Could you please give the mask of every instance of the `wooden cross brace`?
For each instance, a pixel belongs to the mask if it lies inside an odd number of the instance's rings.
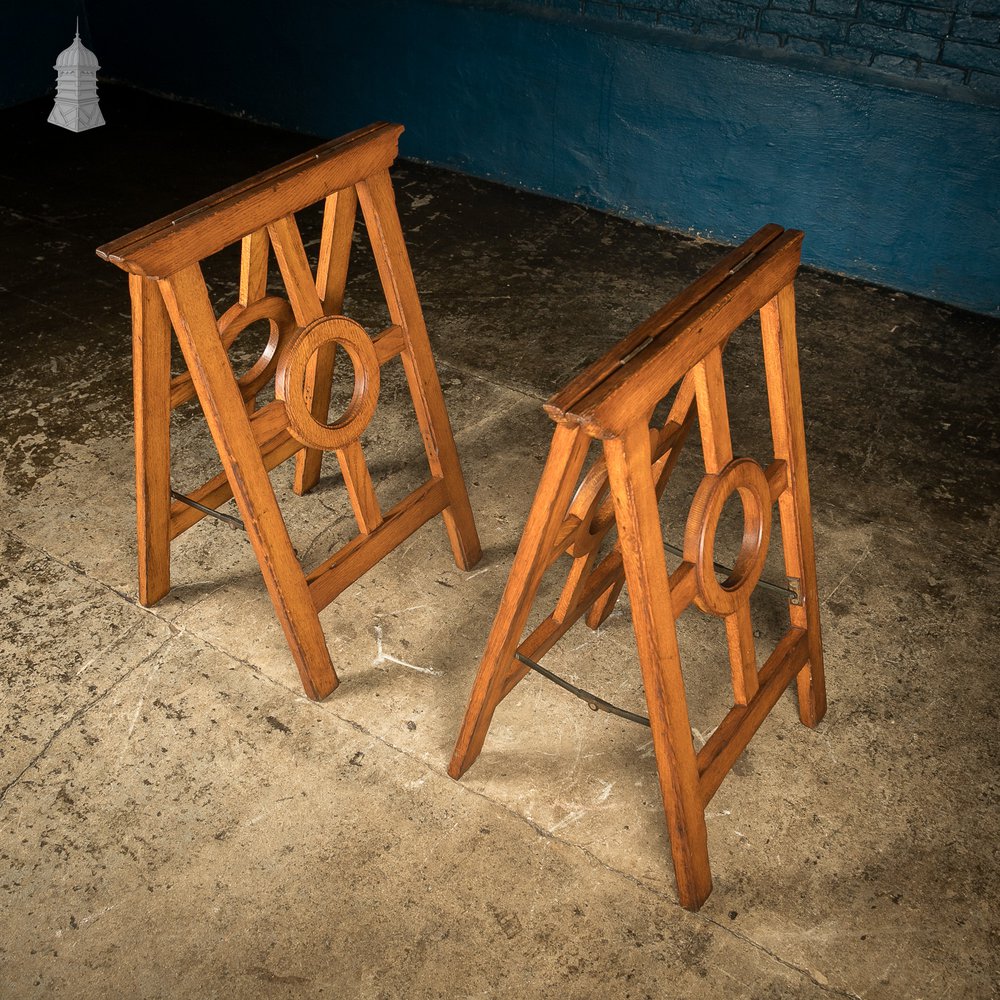
[[[826,708],[821,638],[796,341],[793,281],[799,266],[803,233],[767,225],[552,397],[544,408],[556,425],[550,451],[476,679],[448,773],[458,779],[480,754],[495,708],[530,669],[517,655],[533,660],[542,657],[581,616],[594,629],[607,618],[627,581],[660,786],[669,830],[679,898],[684,907],[698,909],[712,890],[704,811],[721,782],[792,678],[797,678],[800,718],[810,728],[818,724]],[[700,751],[694,749],[678,649],[676,620],[690,604],[725,621],[734,705]],[[774,459],[765,470],[751,459],[733,457],[721,354],[736,327],[760,311]],[[758,671],[749,601],[766,559],[774,502],[778,503],[786,572],[790,582],[789,629]],[[685,530],[683,559],[673,573],[668,572],[658,503],[697,413],[706,474],[695,495]],[[725,500],[736,492],[743,503],[744,529],[740,554],[727,581],[718,582],[713,557],[715,534]],[[571,557],[570,571],[554,611],[523,639],[522,635],[543,574],[564,553]],[[663,426],[650,427],[653,411],[676,385],[677,391]],[[603,453],[580,480],[592,440],[601,441]],[[596,561],[603,538],[616,525],[619,536],[607,556]]]
[[[396,156],[401,126],[379,123],[332,141],[98,249],[98,254],[128,272],[132,304],[140,602],[153,605],[170,591],[170,542],[206,515],[204,511],[170,497],[170,413],[197,395],[222,462],[224,471],[192,492],[189,498],[210,511],[235,498],[308,697],[323,699],[338,683],[317,613],[432,517],[442,514],[458,567],[468,569],[480,559],[480,546],[398,218],[388,170]],[[388,511],[381,510],[359,439],[377,407],[381,366],[399,355],[404,368],[432,475],[424,484]],[[270,470],[295,455],[294,491],[301,495],[318,483],[323,450],[335,452],[361,534],[308,574],[299,565],[268,476]],[[360,202],[392,323],[374,338],[341,314],[356,212]],[[239,301],[217,319],[206,286],[200,261],[237,241],[242,241]],[[271,337],[258,361],[237,381],[227,351],[243,329],[260,319],[270,322]],[[354,392],[344,416],[327,425],[336,347],[340,345],[354,364]],[[317,273],[311,271],[293,213],[323,200],[324,215]],[[269,256],[272,246],[288,298],[267,294]],[[178,338],[188,371],[170,378],[170,328]],[[258,409],[255,397],[274,379],[276,399]]]

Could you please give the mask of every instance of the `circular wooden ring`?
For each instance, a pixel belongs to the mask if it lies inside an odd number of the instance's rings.
[[[320,317],[306,326],[282,353],[277,372],[275,395],[284,402],[291,434],[308,447],[329,450],[341,449],[359,438],[371,419],[377,405],[380,388],[380,365],[371,339],[359,324],[343,316]],[[309,363],[315,353],[327,344],[340,345],[346,352],[354,365],[354,388],[352,397],[342,417],[333,424],[323,424],[314,417],[305,394],[305,380]]]
[[[225,312],[218,322],[219,332],[226,350],[230,348],[241,332],[254,322],[267,318],[270,324],[270,336],[259,358],[237,381],[245,398],[255,397],[274,375],[277,368],[280,352],[295,330],[294,316],[288,300],[275,296],[269,296],[247,305],[237,303]]]
[[[684,559],[695,565],[698,590],[695,603],[703,610],[719,616],[731,614],[747,602],[762,573],[769,543],[771,526],[771,501],[768,483],[762,468],[750,458],[738,458],[727,464],[718,474],[705,476],[694,496],[685,532]],[[714,566],[714,549],[716,532],[724,505],[734,492],[738,492],[742,503],[744,524],[741,547],[730,576],[722,584],[718,581]]]
[[[575,558],[585,555],[597,548],[615,519],[613,502],[608,495],[608,474],[603,456],[593,464],[584,477],[573,498],[568,511],[568,516],[576,516],[580,522],[574,533],[572,542],[567,551]],[[650,427],[650,439],[651,450],[654,455],[660,440],[660,432]]]
[[[598,547],[613,518],[613,512],[603,510],[608,503],[607,493],[609,487],[607,469],[602,458],[593,464],[584,477],[569,507],[568,515],[577,517],[580,523],[574,532],[568,552],[574,558],[586,555]]]

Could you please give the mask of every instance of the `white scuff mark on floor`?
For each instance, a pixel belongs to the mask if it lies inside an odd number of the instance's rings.
[[[718,727],[714,727],[705,734],[703,735],[697,727],[692,726],[691,731],[694,738],[696,751],[702,749],[715,732]]]
[[[731,810],[725,809],[719,812],[705,813],[705,819],[727,817],[731,815]]]
[[[419,666],[393,656],[384,652],[382,629],[381,625],[375,625],[374,633],[377,644],[377,654],[372,662],[372,666],[377,667],[381,666],[385,663],[390,663],[402,666],[421,673],[437,676],[439,672],[432,668]]]
[[[569,813],[561,820],[549,828],[548,832],[551,834],[568,825],[575,822],[584,816],[588,811],[584,809],[577,809]]]
[[[117,904],[111,904],[89,915],[82,917],[79,922],[82,927],[98,919],[99,917],[115,908]]]
[[[145,697],[148,691],[154,677],[158,673],[159,667],[159,662],[156,662],[150,671],[131,717],[126,740],[130,740],[136,726],[143,707]]]
[[[92,657],[85,662],[76,673],[76,676],[79,677],[83,673],[91,666],[95,663],[99,656],[103,655],[104,651],[101,653]]]
[[[852,575],[864,559],[870,555],[871,548],[869,544],[850,568],[827,595],[820,601],[821,606],[826,605],[832,598],[840,588]]]
[[[587,647],[597,644],[598,638],[596,632],[591,632],[590,634],[586,635],[580,643],[567,650],[568,653],[575,653]]]
[[[466,581],[473,579],[481,575],[490,571],[495,567],[492,566],[487,566],[466,575]]]
[[[403,614],[414,611],[430,607],[430,605],[423,603],[417,604],[407,607],[395,612],[395,614]]]
[[[602,782],[603,788],[595,797],[595,802],[602,803],[608,800],[614,786],[615,782],[605,783]]]
[[[76,673],[77,678],[81,675],[94,664],[97,660],[107,656],[122,644],[144,624],[141,620],[131,626],[115,641],[107,647],[101,650],[83,664]]]

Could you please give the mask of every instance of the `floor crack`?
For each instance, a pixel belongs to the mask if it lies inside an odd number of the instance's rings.
[[[139,670],[160,654],[164,647],[176,638],[176,630],[171,625],[171,633],[153,650],[109,685],[107,689],[78,709],[54,731],[43,747],[7,785],[0,789],[0,802],[2,804],[8,792],[21,781],[25,774],[38,764],[61,734],[71,727],[107,698]]]

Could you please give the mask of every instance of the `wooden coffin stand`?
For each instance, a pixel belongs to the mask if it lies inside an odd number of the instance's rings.
[[[317,613],[432,517],[442,514],[458,567],[468,569],[480,559],[480,546],[398,218],[388,169],[396,157],[401,126],[380,123],[330,142],[101,248],[98,254],[128,272],[132,304],[140,602],[153,605],[170,591],[170,542],[230,498],[234,497],[308,696],[320,700],[338,684]],[[381,366],[399,355],[404,368],[432,475],[423,485],[389,510],[382,512],[359,440],[378,403]],[[295,554],[269,478],[270,470],[295,455],[294,491],[301,495],[318,483],[323,451],[335,452],[360,534],[314,570],[304,571]],[[221,474],[187,494],[172,493],[170,478],[170,411],[197,395],[224,468]],[[341,313],[357,205],[361,206],[392,323],[374,337]],[[201,266],[203,259],[241,240],[240,299],[219,318],[213,311]],[[257,363],[237,379],[227,352],[242,330],[260,320],[270,321],[271,337]],[[335,357],[339,345],[354,365],[354,392],[345,414],[333,424],[327,424]],[[325,205],[317,272],[310,269],[294,213],[320,201]],[[272,247],[288,297],[267,293],[268,263]],[[171,327],[179,342],[188,371],[170,377]],[[273,378],[276,399],[258,408],[255,398]]]
[[[819,612],[796,341],[793,280],[799,267],[803,234],[769,224],[557,393],[544,408],[556,424],[549,454],[477,676],[448,773],[457,779],[477,760],[496,706],[531,669],[525,661],[541,658],[582,615],[592,629],[608,618],[626,581],[680,902],[698,910],[712,890],[704,809],[790,680],[796,678],[801,721],[816,727],[826,708]],[[699,752],[693,744],[678,649],[676,619],[691,604],[725,621],[734,705]],[[759,310],[774,456],[766,470],[751,459],[733,457],[723,374],[723,350],[735,329]],[[775,501],[778,505],[788,585],[790,627],[758,671],[749,600],[759,580],[767,551]],[[695,494],[685,531],[682,562],[669,573],[657,505],[697,413],[706,474]],[[716,528],[726,499],[737,492],[743,504],[744,526],[741,549],[729,578],[719,582],[713,555]],[[556,608],[525,638],[521,638],[543,573],[565,552],[573,560]],[[653,411],[676,385],[677,390],[664,425],[650,427]],[[601,441],[603,453],[581,478],[592,440]],[[608,554],[596,560],[602,541],[613,526],[619,534]]]

